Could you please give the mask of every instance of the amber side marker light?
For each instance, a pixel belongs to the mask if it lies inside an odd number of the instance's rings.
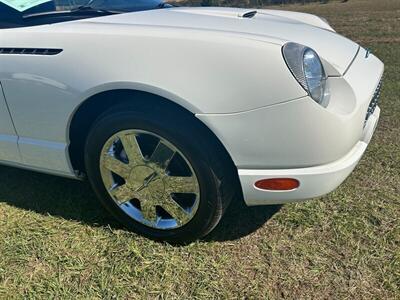
[[[290,178],[271,178],[269,179],[264,179],[260,180],[255,183],[255,187],[256,187],[263,190],[278,191],[284,191],[293,190],[299,187],[300,186],[300,182],[296,179]]]

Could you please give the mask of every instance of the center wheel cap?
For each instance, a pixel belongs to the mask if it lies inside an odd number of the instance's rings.
[[[163,181],[161,177],[155,170],[147,166],[143,165],[141,166],[137,166],[132,168],[130,175],[128,179],[128,183],[133,191],[143,196],[149,200],[165,192],[165,186]]]

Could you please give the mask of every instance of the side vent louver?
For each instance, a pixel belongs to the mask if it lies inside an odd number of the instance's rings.
[[[248,12],[247,12],[241,15],[242,18],[253,18],[257,13],[257,11],[250,11]]]
[[[56,55],[62,52],[64,50],[60,49],[56,49],[36,48],[0,48],[0,55],[3,54],[24,55],[44,55],[51,56]]]

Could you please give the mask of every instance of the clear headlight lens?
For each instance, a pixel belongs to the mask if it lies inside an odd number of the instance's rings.
[[[324,69],[320,59],[316,52],[310,48],[296,43],[286,43],[283,48],[283,56],[290,70],[298,82],[317,103],[322,104],[324,99],[326,82],[326,77]]]
[[[305,76],[308,87],[308,90],[312,98],[319,103],[321,103],[323,99],[324,95],[325,85],[325,73],[321,62],[316,52],[310,49],[306,49],[304,53],[303,62]]]

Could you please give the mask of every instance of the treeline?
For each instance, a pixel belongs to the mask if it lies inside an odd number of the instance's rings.
[[[305,4],[313,2],[318,2],[324,4],[330,1],[335,1],[346,2],[349,0],[176,0],[166,1],[171,2],[181,5],[186,6],[221,6],[244,7],[261,7],[271,5],[276,5],[297,4],[295,3]]]
[[[262,6],[269,5],[279,5],[300,3],[304,4],[314,2],[321,2],[326,3],[330,0],[243,0],[239,1],[231,0],[207,0],[209,1],[218,3],[223,4],[227,4],[231,3],[240,2],[251,5],[258,5]],[[205,2],[205,0],[204,1],[201,2]]]

